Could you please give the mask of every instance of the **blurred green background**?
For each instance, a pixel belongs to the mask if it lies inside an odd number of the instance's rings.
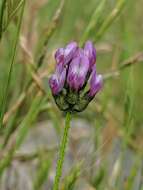
[[[77,41],[82,47],[86,40],[92,40],[97,50],[97,67],[98,73],[102,73],[105,78],[104,85],[102,90],[84,112],[72,116],[72,127],[69,140],[69,146],[64,166],[63,177],[61,183],[61,189],[70,190],[74,189],[89,190],[99,189],[112,190],[143,190],[143,90],[142,86],[143,76],[143,22],[142,18],[143,0],[77,0],[40,0],[42,1],[34,0],[29,1],[21,0],[1,0],[0,5],[1,9],[0,16],[0,146],[0,189],[20,190],[43,189],[48,190],[52,189],[53,178],[55,174],[55,165],[60,137],[64,126],[64,114],[59,111],[54,102],[48,84],[48,78],[53,71],[55,66],[54,53],[57,48],[63,47],[72,40]]]

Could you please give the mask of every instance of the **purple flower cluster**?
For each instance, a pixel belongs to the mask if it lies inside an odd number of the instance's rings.
[[[96,71],[96,51],[92,43],[93,42],[87,41],[83,49],[79,48],[76,42],[72,42],[68,44],[65,48],[61,48],[57,50],[55,54],[56,63],[56,69],[54,74],[50,77],[49,82],[50,87],[53,95],[55,99],[56,103],[60,109],[66,111],[66,110],[75,111],[81,111],[85,109],[89,103],[94,97],[98,91],[102,88],[102,76],[97,74]]]

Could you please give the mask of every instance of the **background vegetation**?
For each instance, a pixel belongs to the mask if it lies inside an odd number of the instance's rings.
[[[49,75],[53,72],[55,64],[54,57],[54,53],[57,48],[62,47],[70,41],[75,40],[82,46],[86,40],[90,39],[94,42],[97,49],[97,66],[98,72],[103,74],[104,78],[104,88],[84,112],[73,116],[67,153],[61,185],[61,190],[95,190],[143,190],[143,90],[142,86],[143,76],[143,27],[142,14],[143,0],[77,0],[40,0],[42,1],[34,0],[29,1],[23,0],[1,0],[0,3],[0,190],[20,190],[43,189],[48,190],[52,189],[52,185],[55,173],[55,167],[60,137],[62,133],[64,125],[64,114],[59,111],[54,102],[49,89],[48,82]]]

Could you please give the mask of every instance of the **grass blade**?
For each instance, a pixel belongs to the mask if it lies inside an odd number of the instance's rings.
[[[33,122],[34,122],[37,117],[38,114],[40,110],[40,106],[42,102],[43,98],[41,95],[42,94],[38,94],[33,101],[29,111],[23,121],[18,128],[18,132],[17,137],[14,141],[14,143],[10,149],[6,154],[2,160],[1,158],[0,165],[0,177],[1,177],[5,169],[11,162],[15,153],[15,152],[19,147],[22,143],[29,130],[29,128]]]
[[[9,70],[8,78],[7,80],[5,89],[3,95],[1,106],[0,121],[0,130],[2,129],[3,125],[3,118],[6,107],[6,105],[8,94],[10,83],[12,72],[15,59],[16,55],[17,46],[20,32],[20,28],[21,28],[22,21],[24,10],[25,4],[25,0],[24,0],[23,5],[21,9],[19,20],[17,32],[16,37],[14,44],[13,50],[12,57]]]
[[[100,39],[109,27],[113,22],[120,14],[123,9],[123,6],[124,8],[126,2],[128,1],[126,0],[119,0],[116,5],[112,11],[107,17],[99,29],[99,30],[95,36],[94,42],[95,42]]]
[[[86,28],[84,33],[81,39],[80,44],[82,47],[84,43],[86,40],[87,40],[89,35],[92,29],[93,31],[93,28],[95,33],[96,33],[96,29],[97,25],[101,19],[101,16],[103,12],[103,8],[104,10],[106,0],[102,0],[98,6],[95,10],[91,17],[90,21],[87,27]]]
[[[49,157],[49,155],[45,155],[45,153],[42,154],[42,152],[40,156],[43,158],[40,158],[40,162],[36,177],[35,178],[34,183],[33,187],[34,185],[34,190],[39,190],[43,187],[42,186],[47,179],[49,171],[51,165],[51,161]]]
[[[3,0],[2,3],[1,8],[0,21],[0,41],[2,37],[3,27],[3,21],[5,8],[6,4],[6,0]]]

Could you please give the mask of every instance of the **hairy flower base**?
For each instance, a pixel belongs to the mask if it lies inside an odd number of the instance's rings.
[[[55,96],[54,95],[54,99],[56,103],[60,110],[68,112],[73,112],[71,113],[78,112],[82,112],[85,108],[86,110],[86,108],[93,98],[88,96],[88,94],[87,93],[83,95],[83,96],[78,93],[72,93],[74,92],[65,94],[62,92],[61,93]]]

